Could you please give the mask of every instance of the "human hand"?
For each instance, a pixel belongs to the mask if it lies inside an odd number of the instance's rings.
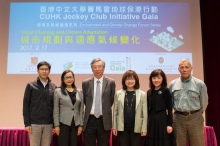
[[[113,129],[112,131],[114,136],[117,136],[117,130]]]
[[[79,126],[78,129],[77,135],[79,136],[82,132],[83,128],[84,127]]]
[[[167,126],[167,133],[170,134],[173,130],[174,129],[170,126]]]
[[[60,128],[61,127],[57,126],[55,128],[55,132],[59,137],[60,132]]]
[[[141,132],[141,136],[146,136],[147,134],[147,132]]]
[[[25,130],[29,133],[31,133],[31,126],[27,126],[26,128],[25,126]]]

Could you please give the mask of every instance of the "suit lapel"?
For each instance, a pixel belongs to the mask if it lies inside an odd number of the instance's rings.
[[[135,90],[136,98],[136,110],[138,106],[140,101],[140,94],[139,90]]]
[[[92,100],[94,97],[94,77],[92,78],[91,79],[89,83],[90,88],[92,96]]]
[[[66,93],[68,97],[69,102],[68,103],[71,107],[75,107],[74,106],[72,103],[72,101],[67,91],[65,90]]]
[[[124,101],[126,90],[121,90],[120,99],[123,109],[124,107]]]
[[[105,90],[107,84],[107,80],[103,75],[103,79],[102,92],[102,97]]]
[[[76,100],[74,106],[74,110],[76,105],[77,107],[78,105],[77,106],[77,102],[81,100],[78,93],[78,89],[76,92]]]

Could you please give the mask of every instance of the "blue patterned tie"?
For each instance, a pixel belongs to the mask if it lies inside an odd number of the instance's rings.
[[[100,113],[100,104],[101,100],[100,89],[100,82],[98,79],[97,84],[96,91],[95,104],[94,111],[94,115],[97,119],[101,114]]]

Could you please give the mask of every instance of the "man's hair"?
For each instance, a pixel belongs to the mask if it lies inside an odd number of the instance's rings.
[[[103,66],[105,69],[105,61],[99,58],[96,58],[92,60],[90,64],[92,69],[92,66],[95,62],[102,61]]]
[[[179,62],[179,66],[181,62],[189,62],[189,63],[191,67],[191,63],[189,59],[187,58],[182,58]]]
[[[40,67],[44,65],[48,66],[49,70],[51,69],[51,65],[47,62],[46,61],[42,61],[38,63],[37,67],[38,71]]]

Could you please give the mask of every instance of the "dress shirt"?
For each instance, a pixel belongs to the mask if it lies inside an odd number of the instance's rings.
[[[192,76],[190,76],[190,78],[186,80],[184,80],[180,77],[170,82],[170,90],[172,94],[173,104],[175,111],[187,112],[188,111],[194,111],[198,110],[205,111],[206,108],[208,104],[208,99],[207,88],[203,81],[200,80]]]
[[[96,93],[97,81],[99,80],[100,81],[99,85],[100,83],[100,90],[101,94],[100,92],[101,97],[100,102],[100,112],[102,116],[102,90],[103,80],[103,76],[99,79],[98,80],[95,76],[94,79],[94,94],[93,99],[94,97],[93,102],[90,114],[93,115],[94,115],[94,109],[96,97]]]

